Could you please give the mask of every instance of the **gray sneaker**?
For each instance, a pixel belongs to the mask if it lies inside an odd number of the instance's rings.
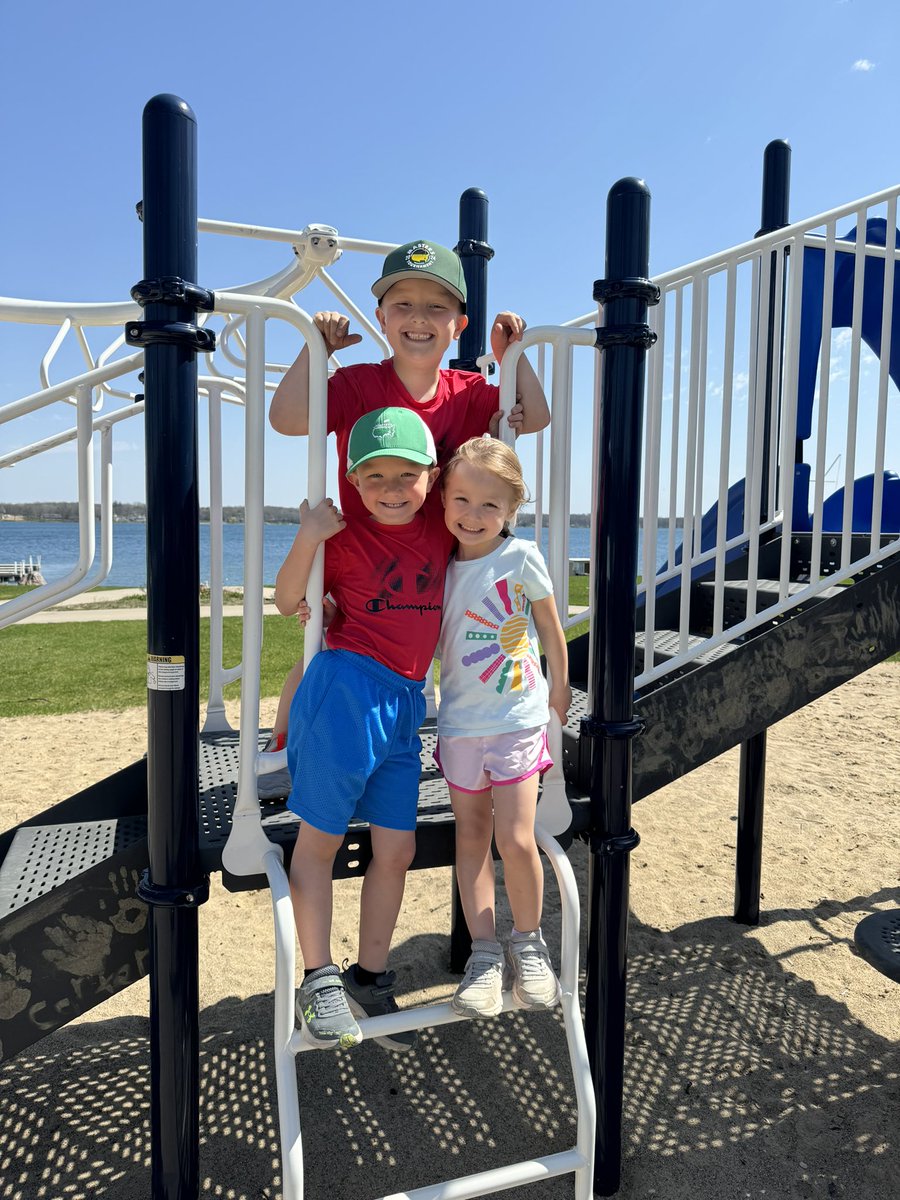
[[[347,966],[346,961],[341,976],[346,991],[349,1008],[356,1017],[374,1017],[399,1011],[394,995],[395,972],[386,971],[378,975],[373,983],[363,984],[358,982],[355,971],[355,965]],[[409,1030],[373,1037],[375,1042],[385,1048],[402,1052],[414,1049],[417,1043],[417,1030]]]
[[[301,1033],[308,1044],[324,1048],[337,1047],[347,1050],[362,1041],[362,1033],[349,1008],[341,976],[336,965],[330,965],[314,971],[304,979],[297,992],[296,1012],[301,1025]]]
[[[540,930],[531,933],[514,935],[506,945],[506,966],[504,974],[504,986],[511,990],[515,1001],[519,1007],[532,1010],[545,1010],[556,1006],[561,998],[561,987],[551,965],[549,952]]]
[[[477,1017],[492,1017],[502,1012],[503,954],[499,942],[475,939],[472,944],[472,951],[466,965],[464,976],[451,1001],[452,1008],[459,1015]]]

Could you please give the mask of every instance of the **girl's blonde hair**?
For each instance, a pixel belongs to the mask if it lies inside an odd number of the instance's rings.
[[[485,436],[471,439],[460,446],[442,471],[441,478],[442,489],[446,488],[453,470],[458,463],[463,462],[492,473],[508,486],[513,494],[513,516],[523,502],[529,499],[520,461],[513,449],[497,438]]]

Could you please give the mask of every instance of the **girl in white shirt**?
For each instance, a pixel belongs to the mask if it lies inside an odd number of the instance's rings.
[[[540,773],[553,764],[547,751],[546,728],[551,706],[564,724],[571,700],[566,645],[543,558],[535,545],[512,536],[508,524],[527,495],[520,463],[512,448],[486,436],[463,443],[441,475],[446,524],[460,544],[447,574],[440,638],[441,676],[437,758],[448,785],[456,823],[456,871],[462,907],[474,942],[465,975],[452,1000],[453,1009],[463,1015],[492,1016],[502,1011],[502,988],[508,987],[520,1008],[547,1009],[559,1002],[560,988],[540,929],[544,876],[533,831]],[[504,865],[504,878],[515,925],[504,951],[497,939],[495,920],[495,879],[491,848],[492,836]],[[538,636],[552,677],[549,689],[540,667]]]

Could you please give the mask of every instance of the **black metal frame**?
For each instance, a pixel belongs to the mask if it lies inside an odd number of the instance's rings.
[[[763,730],[741,744],[740,758],[734,920],[751,925],[758,925],[761,875],[767,732]],[[788,225],[791,147],[784,139],[769,142],[764,154],[761,224],[757,237]],[[765,410],[762,444],[762,480],[761,521],[768,520],[768,481],[770,468],[770,434],[775,393],[776,365],[774,361],[775,330],[778,323],[783,322],[783,313],[776,313],[776,292],[774,274],[776,254],[773,250],[767,309],[767,349],[764,397]]]
[[[148,101],[143,114],[143,197],[144,280],[133,289],[146,320],[127,325],[127,341],[145,346],[144,374],[147,499],[148,661],[170,666],[165,686],[148,686],[148,868],[138,892],[150,908],[151,1188],[154,1200],[195,1200],[199,1193],[199,1043],[198,906],[208,896],[208,882],[199,861],[199,584],[197,380],[196,352],[214,346],[212,335],[194,322],[198,307],[212,308],[212,296],[193,283],[197,269],[197,123],[191,108],[178,97],[162,93]]]
[[[581,739],[591,748],[590,888],[585,1013],[586,1036],[597,1105],[595,1194],[612,1196],[620,1185],[629,876],[629,854],[639,841],[631,825],[632,741],[642,728],[634,716],[634,660],[641,445],[646,350],[654,339],[646,321],[648,303],[658,301],[658,289],[648,280],[650,193],[643,181],[626,177],[611,188],[607,205],[605,279],[595,284],[594,296],[604,302],[603,325],[598,331],[597,345],[604,353],[600,418],[595,572],[592,584],[592,609],[596,616],[591,643],[592,690],[591,716],[582,723]]]

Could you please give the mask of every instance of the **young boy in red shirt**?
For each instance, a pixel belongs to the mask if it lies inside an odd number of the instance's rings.
[[[362,1038],[354,1016],[396,1011],[387,957],[415,847],[421,743],[417,732],[425,716],[424,682],[439,636],[445,573],[453,541],[438,507],[425,502],[439,473],[434,438],[419,416],[406,407],[386,407],[358,418],[347,438],[346,477],[363,515],[343,514],[327,499],[311,510],[305,500],[300,509],[300,530],[277,576],[275,598],[280,612],[292,615],[304,598],[317,546],[325,542],[324,585],[333,595],[338,610],[327,631],[327,648],[315,655],[291,703],[287,747],[292,786],[288,805],[302,820],[291,862],[290,885],[305,971],[295,1005],[304,1037],[314,1045],[350,1048]],[[373,855],[361,893],[358,961],[341,972],[331,957],[332,877],[334,859],[352,818],[369,822]],[[416,1044],[415,1031],[378,1039],[392,1049],[407,1050]]]

